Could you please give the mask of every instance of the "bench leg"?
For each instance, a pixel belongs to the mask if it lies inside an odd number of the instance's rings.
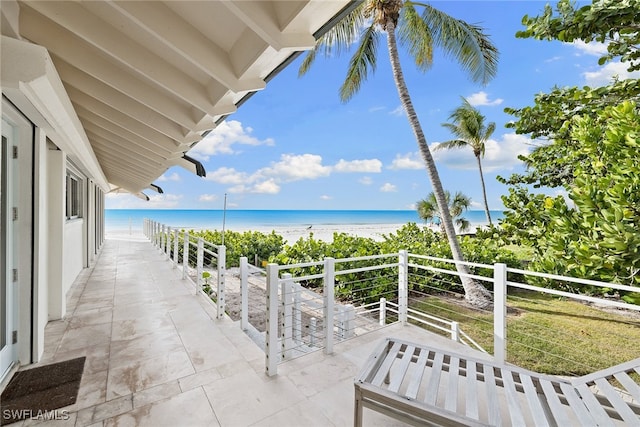
[[[357,384],[355,387],[354,414],[354,427],[362,427],[363,416],[362,394]]]

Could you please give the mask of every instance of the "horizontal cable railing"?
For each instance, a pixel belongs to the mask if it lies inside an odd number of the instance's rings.
[[[629,328],[640,328],[640,306],[629,304],[615,295],[637,291],[636,287],[534,272],[497,263],[492,265],[470,262],[462,262],[403,251],[398,253],[338,259],[333,258],[288,265],[269,264],[266,269],[252,266],[245,257],[240,258],[240,265],[227,275],[224,258],[225,249],[183,231],[147,220],[144,234],[177,266],[182,266],[184,278],[188,278],[217,302],[219,317],[225,311],[225,295],[233,300],[238,307],[228,313],[265,350],[267,374],[275,375],[279,363],[320,349],[331,354],[335,343],[396,323],[410,323],[490,354],[495,358],[542,372],[580,375],[619,362],[617,354],[599,352],[593,344],[595,337],[601,338],[604,330],[613,347],[626,350],[620,354],[633,354],[638,336],[629,333]],[[465,292],[461,282],[462,276],[486,288],[493,298],[493,307],[478,309],[465,302]],[[455,264],[465,264],[469,273],[459,273]],[[610,297],[603,298],[592,295],[608,293]]]

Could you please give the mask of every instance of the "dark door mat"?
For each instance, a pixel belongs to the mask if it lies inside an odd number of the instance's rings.
[[[73,404],[76,400],[85,362],[85,356],[75,359],[17,372],[10,381],[0,397],[1,414],[0,419],[0,425],[6,425],[27,418],[35,417],[46,419],[61,419],[69,415],[62,413],[57,413],[53,410]]]

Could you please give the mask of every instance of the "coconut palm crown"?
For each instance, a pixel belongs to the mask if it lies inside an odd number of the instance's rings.
[[[471,199],[467,196],[460,192],[456,192],[452,199],[450,192],[445,190],[445,195],[452,218],[461,232],[467,231],[471,225],[470,221],[461,216],[471,205]],[[441,227],[441,231],[444,232],[444,229],[439,208],[433,192],[431,192],[423,199],[417,202],[417,211],[420,218],[426,221],[437,221]]]
[[[468,277],[469,271],[463,262],[463,257],[437,169],[407,88],[399,57],[398,43],[408,51],[419,71],[426,71],[432,66],[434,48],[439,47],[450,57],[456,60],[475,82],[486,84],[494,77],[497,71],[498,51],[480,27],[455,18],[433,7],[428,3],[405,0],[362,0],[330,30],[317,40],[316,46],[307,55],[300,66],[299,75],[306,74],[318,53],[333,56],[356,47],[350,60],[345,80],[339,91],[341,101],[346,102],[358,92],[370,73],[375,72],[379,42],[382,36],[386,34],[387,46],[394,79],[401,103],[406,113],[433,188],[447,237],[465,292],[465,299],[477,307],[491,306],[491,295],[484,287]]]
[[[446,128],[454,135],[455,139],[438,144],[434,149],[436,150],[468,147],[472,149],[473,153],[476,158],[480,174],[480,178],[483,195],[484,207],[489,226],[493,225],[492,224],[487,198],[481,160],[484,156],[485,152],[485,143],[491,136],[495,130],[496,126],[493,121],[485,125],[485,118],[478,109],[471,105],[467,99],[462,98],[463,103],[450,114],[449,119],[452,123],[443,123],[442,126]]]

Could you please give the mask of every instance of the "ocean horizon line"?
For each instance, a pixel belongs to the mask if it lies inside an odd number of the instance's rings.
[[[195,229],[238,229],[247,230],[251,229],[260,230],[286,227],[356,225],[387,224],[405,224],[411,222],[420,224],[427,223],[418,216],[417,210],[366,210],[288,209],[164,209],[105,209],[105,226],[107,230],[126,229],[141,229],[144,219],[150,219],[172,227]],[[475,227],[486,225],[487,221],[484,210],[467,210],[463,216]],[[492,218],[498,219],[503,216],[503,211],[491,211]]]

